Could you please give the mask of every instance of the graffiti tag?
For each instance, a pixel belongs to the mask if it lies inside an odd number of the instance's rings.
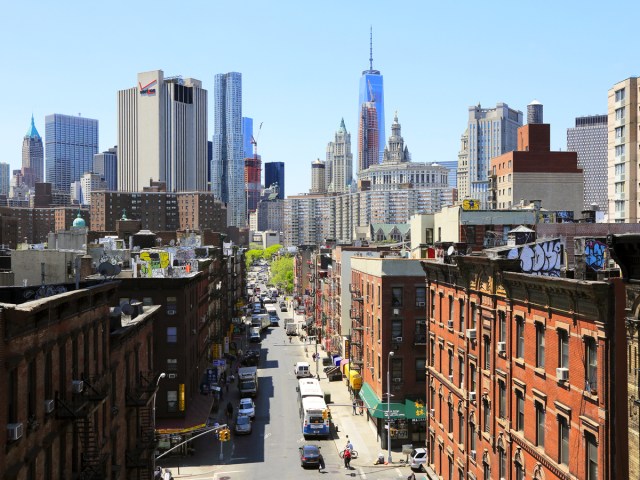
[[[594,239],[585,240],[585,246],[584,250],[585,256],[585,261],[586,265],[596,271],[603,269],[607,260],[608,248],[604,243]]]
[[[509,250],[508,259],[519,259],[522,272],[534,275],[549,276],[559,277],[561,272],[562,260],[562,245],[559,239],[541,242],[534,245],[526,245]]]

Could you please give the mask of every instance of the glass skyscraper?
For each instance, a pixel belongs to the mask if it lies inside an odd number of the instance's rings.
[[[253,119],[249,117],[242,117],[242,126],[243,142],[243,146],[244,158],[253,158],[253,146],[251,142],[253,135]]]
[[[107,189],[110,191],[117,191],[117,145],[105,151],[94,155],[93,166],[93,173],[100,174],[104,179],[107,185]]]
[[[266,162],[265,165],[265,188],[270,188],[272,184],[277,183],[279,191],[278,192],[277,198],[281,199],[285,199],[285,166],[284,162]]]
[[[213,158],[211,166],[211,181],[212,189],[217,199],[227,203],[227,226],[245,227],[248,223],[247,212],[247,201],[245,193],[244,166],[244,146],[242,130],[242,80],[241,73],[234,72],[223,74],[216,74],[214,81],[214,117]]]
[[[52,188],[66,193],[70,192],[71,183],[78,181],[86,173],[91,171],[93,167],[93,157],[98,151],[98,120],[88,118],[71,116],[59,114],[54,114],[45,116],[45,147],[46,181],[52,184]]]
[[[370,33],[370,68],[362,72],[359,87],[359,101],[358,110],[359,124],[362,125],[363,105],[370,102],[375,104],[375,108],[377,113],[378,143],[378,163],[381,163],[386,141],[385,140],[385,127],[384,100],[383,77],[379,71],[373,69],[372,45],[372,37]],[[360,138],[363,132],[359,132]],[[360,152],[358,152],[359,157],[360,159]]]

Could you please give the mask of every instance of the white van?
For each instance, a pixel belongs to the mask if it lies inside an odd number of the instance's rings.
[[[250,336],[249,341],[252,342],[261,342],[261,340],[260,327],[252,327],[250,331]]]
[[[310,371],[309,363],[305,362],[297,362],[294,366],[294,372],[297,378],[311,377],[313,376]]]

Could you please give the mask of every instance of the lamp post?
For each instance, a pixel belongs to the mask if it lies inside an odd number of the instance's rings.
[[[390,429],[391,429],[390,406],[390,399],[391,395],[390,390],[390,359],[394,356],[394,352],[390,351],[388,354],[387,369],[387,431],[388,463],[391,464],[392,462],[391,447],[391,434]]]
[[[154,450],[152,453],[152,470],[155,475],[156,464],[155,466],[156,459],[155,454],[155,442],[156,420],[156,399],[157,391],[160,380],[166,377],[166,372],[161,372],[156,382],[156,387],[153,395],[152,410],[153,433],[154,445]]]

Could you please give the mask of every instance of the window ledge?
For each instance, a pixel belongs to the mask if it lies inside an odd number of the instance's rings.
[[[544,368],[537,367],[533,370],[535,374],[543,379],[546,379],[546,373],[544,369]]]
[[[508,422],[506,418],[502,418],[498,417],[496,419],[498,424],[504,429],[507,430],[508,428]]]
[[[449,439],[452,443],[454,440],[454,438],[453,433],[447,433],[448,440]]]
[[[525,368],[525,363],[524,359],[520,358],[514,358],[513,361],[515,364],[522,368]]]

